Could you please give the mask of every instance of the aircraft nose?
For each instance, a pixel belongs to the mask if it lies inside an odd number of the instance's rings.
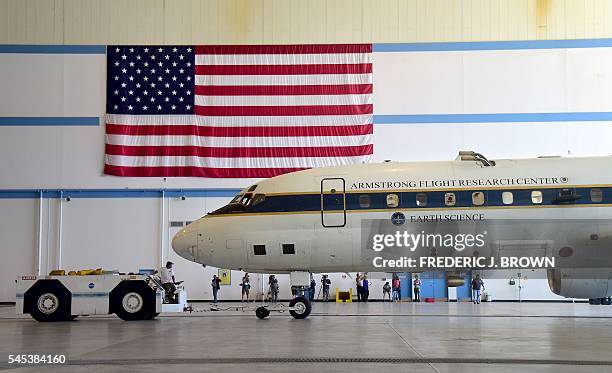
[[[180,231],[173,237],[172,242],[172,247],[175,252],[180,256],[188,260],[192,261],[196,258],[194,256],[195,248],[197,245],[197,237],[195,228],[193,222]]]

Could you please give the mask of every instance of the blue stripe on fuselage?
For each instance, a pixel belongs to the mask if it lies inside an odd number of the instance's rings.
[[[345,196],[346,204],[346,210],[351,211],[380,209],[395,209],[387,207],[387,194],[397,194],[399,198],[399,205],[396,209],[421,208],[436,208],[457,209],[472,207],[519,206],[589,205],[612,204],[612,187],[595,187],[602,191],[602,202],[595,202],[591,201],[591,187],[568,188],[537,187],[530,189],[506,189],[484,190],[475,189],[469,190],[427,191],[401,192],[389,190],[366,192],[347,192]],[[264,201],[254,206],[247,207],[242,213],[276,213],[321,211],[321,194],[291,194],[289,195],[275,195],[267,196]],[[342,194],[338,194],[324,194],[325,211],[342,211]],[[561,205],[557,200],[561,191],[568,189],[581,198]],[[481,206],[475,206],[472,202],[472,195],[475,191],[485,193],[485,204]],[[542,191],[543,199],[542,204],[533,204],[532,199],[532,191]],[[445,193],[455,193],[455,206],[445,206]],[[513,192],[513,204],[503,204],[502,197],[502,192]],[[417,206],[417,194],[426,194],[427,202],[425,206]],[[367,197],[361,196],[369,196],[369,204],[367,204]]]

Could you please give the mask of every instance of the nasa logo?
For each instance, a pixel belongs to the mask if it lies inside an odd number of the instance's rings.
[[[392,215],[391,219],[392,223],[397,226],[402,225],[405,223],[405,215],[401,212],[396,212]]]
[[[95,284],[93,283],[89,283],[88,286],[91,290],[92,289],[95,287]]]

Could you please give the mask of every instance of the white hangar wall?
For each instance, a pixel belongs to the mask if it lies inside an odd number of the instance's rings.
[[[455,158],[458,149],[476,149],[491,157],[520,157],[544,155],[606,155],[610,152],[612,109],[612,47],[602,48],[390,52],[374,52],[374,60],[375,160],[440,160]],[[105,56],[101,54],[26,54],[0,53],[0,83],[7,95],[0,103],[0,114],[4,117],[61,117],[76,117],[99,118],[100,125],[82,126],[20,126],[1,126],[0,166],[7,176],[0,179],[0,189],[21,188],[239,188],[250,184],[255,180],[174,178],[116,178],[101,175],[104,149]],[[538,118],[538,113],[557,113],[550,122]],[[477,118],[473,114],[491,114],[486,119]],[[402,145],[400,153],[395,145]]]
[[[406,52],[379,52],[374,54],[374,106],[377,117],[375,148],[376,158],[397,160],[414,159],[444,160],[454,158],[458,149],[475,150],[493,158],[504,157],[529,157],[543,155],[608,155],[612,153],[610,116],[604,114],[612,111],[612,48],[576,48],[571,49],[472,50],[464,51]],[[539,117],[536,113],[558,113],[554,121],[546,122],[545,116]],[[493,114],[483,119],[474,114]]]
[[[0,43],[23,44],[174,44],[269,44],[374,42],[381,43],[451,41],[599,38],[612,36],[612,7],[604,0],[315,0],[47,0],[0,0]]]
[[[432,160],[453,159],[459,149],[475,149],[493,158],[547,155],[609,155],[612,148],[611,95],[612,81],[612,47],[534,49],[530,48],[507,50],[482,50],[475,44],[459,44],[448,47],[471,50],[405,51],[386,51],[390,45],[374,45],[375,160]],[[160,198],[74,198],[69,202],[45,198],[42,203],[41,248],[40,268],[43,273],[58,266],[60,250],[62,266],[68,269],[100,266],[125,271],[154,267],[168,258],[176,259],[178,276],[186,280],[191,299],[210,298],[210,279],[217,270],[181,260],[169,248],[169,240],[177,228],[169,228],[169,221],[191,221],[227,202],[229,194],[216,197],[191,197],[184,201],[174,197],[165,199],[163,220]],[[103,175],[104,125],[64,126],[30,126],[25,122],[20,125],[0,125],[0,192],[12,189],[97,189],[112,190],[147,188],[241,188],[256,181],[244,179],[146,178],[118,178]],[[5,117],[78,117],[101,118],[104,111],[105,56],[101,54],[47,53],[0,53],[0,85],[6,93],[0,101],[0,116]],[[0,199],[0,236],[4,238],[1,252],[10,254],[0,264],[0,301],[14,301],[13,280],[17,274],[35,272],[38,267],[39,200],[31,198]],[[558,299],[549,290],[544,280],[532,280],[524,299]],[[497,299],[517,299],[514,290],[501,280],[492,282],[489,287]],[[240,298],[240,287],[233,285],[222,290],[223,298]],[[334,285],[344,288],[352,285],[352,280],[339,274],[332,277]],[[288,278],[281,276],[282,297],[289,297]],[[374,280],[373,297],[381,297],[379,280]],[[59,230],[60,202],[62,206],[62,234],[60,246]],[[233,283],[237,284],[242,274],[233,272]],[[538,113],[554,113],[548,117]]]

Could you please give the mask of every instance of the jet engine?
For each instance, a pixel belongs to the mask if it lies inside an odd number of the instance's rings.
[[[547,270],[548,282],[551,290],[556,294],[569,298],[586,298],[590,299],[603,298],[612,296],[612,268],[557,268]]]

